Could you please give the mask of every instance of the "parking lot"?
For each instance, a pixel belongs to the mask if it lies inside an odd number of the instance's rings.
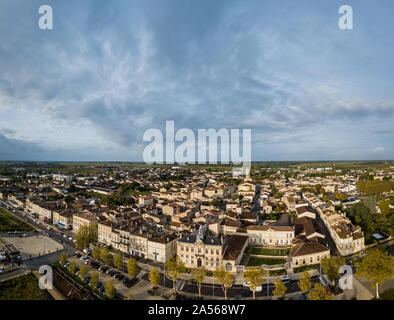
[[[79,256],[73,256],[68,259],[69,263],[74,262],[79,270],[82,266],[86,266],[88,273],[95,272],[99,272],[99,280],[104,287],[108,280],[112,280],[114,286],[118,293],[125,295],[129,294],[129,293],[133,294],[132,286],[136,284],[136,282],[132,282],[127,285],[121,281],[125,281],[125,278],[130,279],[128,275],[117,270],[113,268],[104,267],[104,270],[99,270],[98,267],[102,266],[101,263],[95,266],[90,265],[85,263],[85,262],[80,260]],[[121,275],[119,280],[113,277],[116,270],[116,273]],[[106,273],[110,271],[114,272]]]

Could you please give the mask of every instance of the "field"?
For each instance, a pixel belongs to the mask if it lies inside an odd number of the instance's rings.
[[[39,287],[37,278],[33,275],[29,274],[7,281],[0,283],[0,300],[47,300],[43,292]]]
[[[4,209],[0,208],[0,232],[9,231],[34,231],[34,229],[26,223],[25,222],[20,220],[6,211]]]
[[[252,248],[251,253],[251,254],[258,255],[278,256],[287,256],[287,250],[285,249],[274,249],[256,248]]]
[[[283,264],[287,261],[284,259],[266,259],[251,257],[248,263],[248,266],[260,266],[265,264],[266,265],[272,265]]]

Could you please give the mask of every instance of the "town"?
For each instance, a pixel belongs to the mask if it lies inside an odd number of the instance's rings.
[[[53,299],[289,299],[333,300],[368,299],[393,294],[394,182],[394,162],[253,163],[251,171],[245,176],[234,176],[229,165],[149,165],[133,163],[58,163],[1,162],[0,167],[0,284],[30,274],[40,278],[39,267],[49,263],[54,271],[54,288],[45,290],[45,294]],[[375,282],[377,289],[373,289],[367,280],[338,271],[341,266],[349,264],[351,273],[361,272],[369,257],[382,260],[382,265],[387,265],[384,282]],[[373,281],[373,275],[365,274],[368,280]]]

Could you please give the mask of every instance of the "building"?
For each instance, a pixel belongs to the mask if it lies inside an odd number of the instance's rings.
[[[365,248],[364,239],[364,235],[362,231],[360,226],[354,226],[348,218],[347,218],[345,213],[341,213],[337,212],[332,208],[322,207],[318,207],[317,211],[327,228],[332,238],[336,245],[338,251],[341,256],[345,256],[353,254],[359,252]]]
[[[205,227],[200,227],[198,234],[187,234],[182,236],[177,242],[177,254],[180,258],[187,268],[198,268],[203,267],[207,270],[213,271],[217,268],[222,265],[222,259],[224,251],[224,247],[223,238],[219,236],[210,236],[205,234]]]
[[[78,231],[81,226],[85,226],[89,227],[93,225],[97,225],[98,223],[98,221],[96,217],[93,213],[89,212],[85,212],[81,213],[77,213],[73,215],[72,225],[73,227],[73,232],[77,233]]]
[[[291,245],[295,235],[294,227],[292,226],[263,225],[251,225],[247,227],[247,233],[249,236],[249,240],[250,244],[256,245],[269,246],[289,246]]]
[[[294,246],[291,249],[289,254],[291,266],[293,268],[299,267],[307,265],[312,265],[319,264],[323,258],[327,258],[330,257],[330,249],[326,246],[325,246],[318,242],[314,241],[304,241],[300,239],[296,239],[294,242]]]

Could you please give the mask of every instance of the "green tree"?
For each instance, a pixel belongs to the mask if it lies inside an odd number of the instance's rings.
[[[135,300],[135,299],[132,293],[129,292],[124,295],[124,300]]]
[[[119,270],[123,271],[123,254],[120,252],[119,252],[115,255],[114,260],[114,264]]]
[[[87,270],[88,271],[86,266],[82,266],[80,269],[79,276],[81,279],[84,279],[87,274]]]
[[[303,272],[299,280],[299,285],[300,289],[304,292],[306,292],[312,288],[312,285],[310,276],[308,272],[306,271],[307,272]]]
[[[96,285],[99,280],[99,273],[97,272],[91,272],[90,284],[93,288]]]
[[[323,258],[321,261],[321,267],[323,271],[328,277],[328,278],[334,286],[335,284],[335,280],[339,279],[342,276],[339,272],[339,268],[344,265],[346,264],[346,262],[345,258],[339,257],[331,257],[329,258]]]
[[[150,271],[149,276],[149,281],[155,286],[159,285],[161,276],[157,269],[153,267]]]
[[[244,271],[244,277],[245,281],[249,282],[253,293],[253,298],[255,301],[255,296],[256,288],[260,286],[264,283],[265,279],[263,278],[267,275],[266,272],[261,268],[255,268]]]
[[[175,285],[177,280],[186,270],[184,263],[182,262],[178,256],[173,256],[175,257],[170,258],[165,264],[164,268],[166,276],[170,278],[173,282],[173,288],[174,294],[176,293],[176,289]]]
[[[67,254],[64,252],[63,252],[60,257],[60,260],[59,261],[62,266],[66,264],[67,260]]]
[[[82,226],[79,228],[77,233],[75,237],[77,250],[78,249],[83,249],[89,247],[89,245],[97,243],[98,235],[97,226],[95,225],[91,225],[93,226]]]
[[[201,296],[201,291],[202,283],[207,274],[207,273],[204,267],[203,267],[193,270],[192,275],[194,280],[197,284],[199,295],[200,298]]]
[[[218,268],[214,271],[214,276],[217,280],[222,286],[223,291],[225,296],[225,300],[227,300],[227,295],[228,289],[232,286],[234,278],[234,275],[229,272],[223,266]]]
[[[282,279],[278,278],[275,281],[275,289],[273,290],[273,294],[278,297],[281,297],[285,295],[287,291],[287,288],[281,280]]]
[[[379,285],[383,283],[386,280],[392,279],[394,276],[394,258],[388,255],[388,253],[384,251],[380,248],[375,248],[370,250],[367,256],[363,258],[361,262],[356,262],[356,276],[360,279],[365,277],[368,281],[372,281],[372,287],[376,289],[376,298],[379,299]]]
[[[108,248],[103,248],[105,249],[101,250],[101,260],[105,262],[105,263],[109,265],[112,261],[112,257],[111,253],[110,253]]]
[[[68,269],[72,275],[73,274],[74,274],[76,270],[77,267],[75,262],[71,262],[68,268]]]
[[[112,280],[109,280],[105,285],[105,291],[106,295],[109,299],[113,299],[115,297],[116,293],[116,289],[114,288]]]
[[[332,297],[330,293],[327,288],[323,287],[320,283],[315,283],[313,289],[310,290],[308,294],[308,295],[311,300],[332,300]]]
[[[378,206],[381,212],[381,214],[385,216],[389,214],[391,209],[390,210],[389,204],[390,206],[390,201],[388,200],[384,199],[380,201]]]
[[[97,260],[101,258],[101,249],[99,247],[95,247],[92,252],[92,254],[93,258]]]
[[[137,261],[133,258],[129,258],[127,262],[127,267],[128,273],[131,277],[135,278],[138,274],[140,270],[139,269]]]

